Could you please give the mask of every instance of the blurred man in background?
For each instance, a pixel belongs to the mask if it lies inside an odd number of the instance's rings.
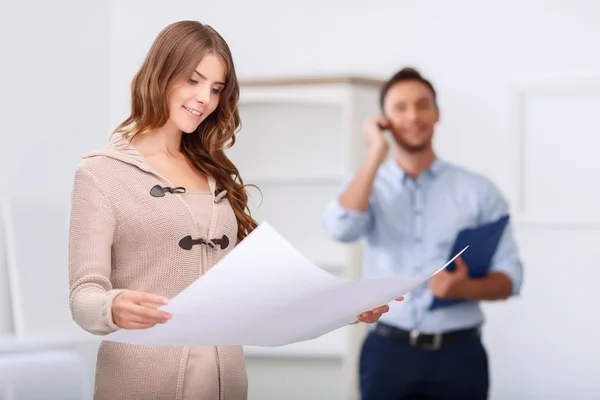
[[[382,113],[367,120],[363,129],[369,151],[362,165],[338,197],[332,200],[323,217],[324,230],[335,240],[349,243],[362,239],[364,244],[363,276],[367,278],[395,274],[410,276],[429,276],[452,256],[454,241],[461,230],[493,223],[509,214],[507,203],[495,185],[487,178],[441,160],[434,152],[432,141],[435,126],[440,117],[436,93],[432,84],[413,68],[404,68],[393,76],[382,88],[380,102]],[[402,303],[390,304],[390,309],[370,331],[363,344],[360,362],[360,387],[362,400],[439,399],[478,400],[487,398],[489,383],[487,354],[480,337],[480,328],[484,320],[479,300],[502,300],[519,293],[522,281],[522,267],[510,225],[506,224],[500,235],[485,276],[474,279],[464,258],[459,257],[453,264],[453,270],[443,270],[414,290]],[[390,131],[394,147],[393,157],[388,160],[389,146],[382,133]],[[432,307],[435,298],[439,301],[456,300],[436,308]]]

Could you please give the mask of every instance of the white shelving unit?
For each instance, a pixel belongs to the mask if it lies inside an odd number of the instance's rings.
[[[258,185],[262,193],[250,186],[249,190],[251,211],[258,221],[267,221],[313,262],[334,274],[350,278],[357,278],[360,271],[360,245],[344,245],[335,242],[324,235],[321,225],[321,216],[328,202],[338,194],[344,181],[356,170],[363,159],[365,146],[362,131],[364,119],[378,112],[378,98],[382,81],[368,78],[343,76],[269,80],[247,80],[241,82],[240,110],[242,125],[234,146],[227,153],[237,166],[245,183]],[[336,357],[342,360],[347,378],[349,394],[346,398],[355,397],[357,358],[365,328],[363,324],[342,328],[314,340],[278,348],[246,348],[247,356],[320,357]]]

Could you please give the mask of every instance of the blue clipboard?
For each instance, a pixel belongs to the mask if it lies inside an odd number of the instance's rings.
[[[451,256],[457,253],[468,245],[469,247],[461,256],[468,267],[468,274],[470,278],[480,278],[487,275],[491,266],[491,262],[507,225],[509,220],[509,216],[505,215],[497,220],[477,227],[464,229],[459,232],[451,249]],[[468,300],[460,299],[444,299],[434,298],[434,299],[429,309],[432,310],[456,304]],[[445,268],[449,271],[455,271],[455,264],[453,262]]]

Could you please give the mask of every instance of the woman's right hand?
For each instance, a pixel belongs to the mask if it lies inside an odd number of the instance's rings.
[[[130,291],[123,291],[116,296],[113,300],[112,307],[112,315],[114,323],[120,328],[127,329],[144,329],[149,328],[159,323],[165,323],[171,318],[171,314],[157,309],[158,306],[167,304],[168,300],[167,298],[144,292]]]

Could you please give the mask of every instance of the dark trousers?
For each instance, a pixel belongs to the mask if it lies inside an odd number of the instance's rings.
[[[361,400],[487,400],[489,383],[487,353],[479,337],[472,337],[457,339],[434,350],[414,347],[406,341],[383,336],[371,331],[364,341],[360,358],[360,382]]]

